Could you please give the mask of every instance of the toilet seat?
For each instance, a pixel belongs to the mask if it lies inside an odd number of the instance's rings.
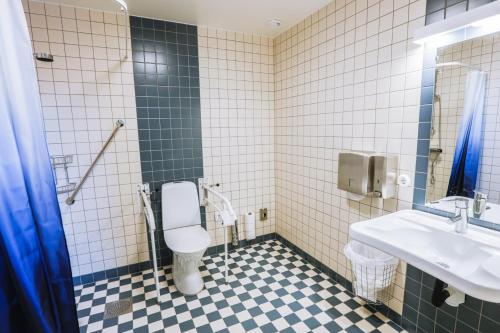
[[[178,253],[183,253],[185,254],[198,252],[206,249],[210,244],[211,240],[210,236],[206,230],[199,225],[195,225],[193,226],[189,226],[173,229],[168,230],[164,230],[164,235],[165,241],[167,245],[173,252]]]
[[[168,248],[173,252],[172,273],[174,283],[178,291],[186,295],[195,295],[201,291],[204,287],[204,282],[199,267],[204,254],[211,242],[211,238],[209,234],[201,225],[201,220],[200,207],[196,185],[193,182],[183,181],[167,183],[162,185],[162,224],[164,235],[164,240]]]

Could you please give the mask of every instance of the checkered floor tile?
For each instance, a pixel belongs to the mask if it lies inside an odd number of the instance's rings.
[[[279,241],[271,240],[230,253],[228,285],[224,283],[223,268],[223,255],[208,256],[203,259],[204,265],[200,268],[205,282],[205,289],[196,296],[185,296],[178,292],[173,282],[170,266],[160,273],[161,304],[157,305],[153,274],[151,270],[77,287],[75,291],[80,328],[81,332],[299,332],[402,332],[400,328],[381,314],[363,305],[361,300],[353,296],[344,288],[313,267]],[[105,303],[129,297],[133,298],[133,311],[113,319],[104,319]]]

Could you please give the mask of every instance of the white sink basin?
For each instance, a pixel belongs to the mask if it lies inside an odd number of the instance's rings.
[[[403,210],[388,215],[365,221],[352,224],[350,228],[350,237],[399,258],[410,264],[451,285],[468,295],[487,301],[500,303],[500,232],[494,231],[470,225],[467,234],[459,234],[454,231],[454,225],[448,223],[448,219],[440,216],[414,210]]]

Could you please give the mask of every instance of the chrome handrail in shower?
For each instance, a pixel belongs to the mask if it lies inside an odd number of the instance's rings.
[[[73,191],[68,197],[65,201],[67,205],[72,205],[75,201],[75,197],[81,188],[83,184],[90,174],[99,159],[103,154],[105,150],[119,129],[124,126],[124,122],[121,120],[117,120],[114,127],[112,132],[104,144],[96,157],[82,178]]]

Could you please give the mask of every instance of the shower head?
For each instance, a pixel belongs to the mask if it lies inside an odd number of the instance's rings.
[[[40,61],[47,62],[53,62],[54,60],[53,55],[49,53],[34,53],[35,58]]]

